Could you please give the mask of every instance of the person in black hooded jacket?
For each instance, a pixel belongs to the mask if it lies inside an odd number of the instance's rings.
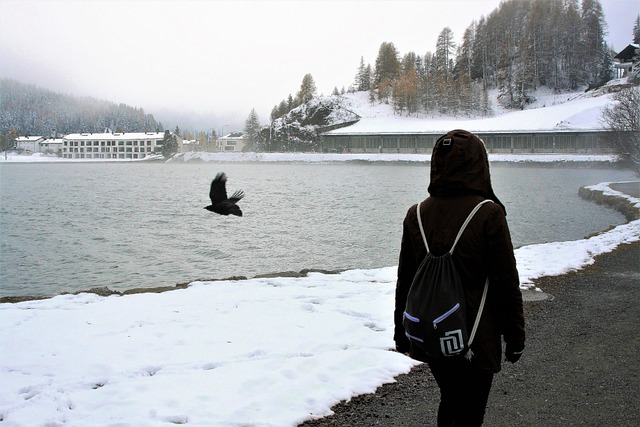
[[[460,238],[453,255],[453,260],[463,282],[468,322],[473,323],[480,304],[486,278],[490,280],[485,304],[471,349],[473,356],[469,361],[462,355],[443,359],[430,359],[406,338],[402,320],[410,287],[417,269],[426,254],[417,219],[417,204],[410,207],[404,220],[397,279],[394,316],[396,349],[428,364],[440,388],[441,396],[438,413],[438,426],[482,426],[494,373],[501,371],[502,338],[506,344],[505,357],[514,364],[520,357],[525,345],[525,334],[522,296],[519,286],[519,278],[504,206],[495,195],[491,185],[488,157],[483,141],[472,133],[462,130],[453,130],[438,139],[432,152],[429,197],[421,203],[421,217],[430,251],[437,257],[449,251],[462,224],[473,208],[482,200],[489,199],[495,203],[484,203]]]

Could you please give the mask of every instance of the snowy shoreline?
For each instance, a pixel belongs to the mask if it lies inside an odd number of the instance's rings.
[[[306,420],[330,415],[332,405],[360,394],[373,392],[381,385],[410,370],[417,362],[392,350],[395,267],[365,270],[350,270],[335,274],[313,272],[303,277],[268,277],[210,282],[195,282],[169,293],[145,293],[102,297],[95,294],[61,295],[49,299],[0,305],[0,340],[4,347],[0,364],[0,420],[10,426],[51,425],[124,425],[149,426],[164,423],[216,426],[241,425],[294,426]],[[593,263],[596,256],[640,239],[640,220],[635,220],[582,240],[532,245],[515,250],[523,289],[535,293],[534,279],[544,276],[560,275]],[[606,193],[640,209],[640,199],[612,189],[613,183],[603,183],[588,187],[590,191]]]
[[[7,158],[0,156],[0,163],[105,163],[114,162],[118,163],[163,162],[171,163],[184,162],[284,162],[342,162],[349,161],[372,162],[409,162],[425,163],[430,161],[430,154],[357,153],[303,153],[299,152],[285,153],[261,153],[257,152],[235,153],[229,153],[188,152],[181,153],[166,161],[159,156],[136,160],[110,159],[65,159],[54,156],[43,155],[38,153],[30,155],[21,155],[9,152]],[[552,163],[581,163],[614,164],[618,162],[617,157],[612,154],[579,154],[557,153],[524,154],[490,153],[489,158],[490,162],[504,162],[517,164],[524,163],[528,164],[535,163],[547,164]]]

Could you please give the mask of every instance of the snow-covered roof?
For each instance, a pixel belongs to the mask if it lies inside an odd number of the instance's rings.
[[[63,137],[64,140],[85,140],[89,139],[94,140],[132,140],[155,139],[164,139],[164,132],[141,132],[119,133],[115,133],[90,133],[68,134]]]
[[[22,136],[17,138],[16,137],[16,142],[36,142],[45,139],[44,137],[40,136]]]
[[[246,138],[242,132],[234,132],[232,133],[231,133],[221,137],[220,139],[229,140],[241,140]]]

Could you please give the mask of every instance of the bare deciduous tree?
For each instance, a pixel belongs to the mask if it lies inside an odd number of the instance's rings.
[[[640,87],[636,86],[619,92],[614,95],[615,104],[604,109],[602,116],[602,123],[604,128],[610,132],[608,140],[613,146],[616,152],[623,161],[630,163],[637,176],[640,176]]]

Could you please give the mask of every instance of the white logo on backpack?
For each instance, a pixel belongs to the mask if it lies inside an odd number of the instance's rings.
[[[443,337],[440,338],[440,342],[442,354],[446,356],[453,356],[461,353],[464,349],[464,342],[462,330],[459,329],[446,332]]]

